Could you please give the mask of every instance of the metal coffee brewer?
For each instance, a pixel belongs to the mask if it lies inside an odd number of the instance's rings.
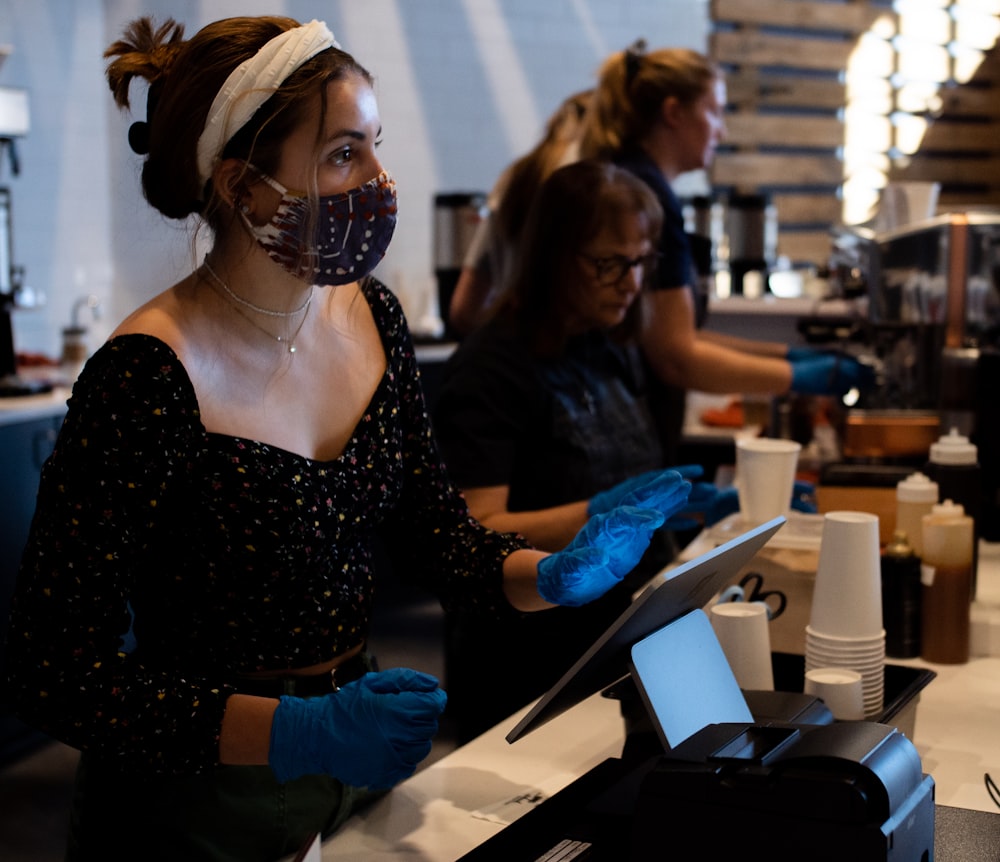
[[[755,298],[766,292],[769,273],[776,263],[778,226],[777,211],[767,194],[734,194],[728,199],[726,215],[726,233],[728,240],[728,261],[731,279],[731,289],[734,294]]]

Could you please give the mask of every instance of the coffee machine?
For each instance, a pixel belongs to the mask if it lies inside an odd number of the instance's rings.
[[[922,466],[931,442],[954,427],[977,443],[984,486],[982,537],[1000,540],[1000,344],[1000,212],[971,211],[946,214],[880,234],[856,228],[848,244],[851,267],[863,289],[867,312],[854,321],[854,335],[878,370],[876,387],[861,394],[856,405],[847,413],[843,434],[843,456],[850,460],[897,459],[901,462]]]

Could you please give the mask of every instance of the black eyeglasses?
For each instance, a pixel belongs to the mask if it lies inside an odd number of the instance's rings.
[[[579,256],[590,263],[594,268],[596,278],[601,286],[615,286],[633,269],[640,266],[649,271],[654,269],[660,256],[658,253],[652,252],[633,258],[629,258],[623,255],[614,255],[603,257],[594,257],[581,252]]]

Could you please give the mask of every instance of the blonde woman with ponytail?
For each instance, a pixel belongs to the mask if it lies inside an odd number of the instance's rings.
[[[726,85],[722,73],[707,57],[691,49],[665,48],[648,51],[641,40],[627,50],[613,54],[603,63],[581,137],[580,156],[611,160],[643,179],[657,195],[666,216],[658,249],[661,255],[655,285],[643,295],[643,327],[640,338],[645,358],[667,391],[659,402],[671,412],[662,422],[672,427],[666,445],[669,460],[675,462],[683,419],[685,391],[689,389],[720,393],[842,393],[867,379],[866,369],[847,357],[808,353],[802,358],[783,344],[709,333],[701,329],[707,313],[707,297],[696,292],[698,282],[679,201],[671,186],[682,173],[708,168],[725,134]]]

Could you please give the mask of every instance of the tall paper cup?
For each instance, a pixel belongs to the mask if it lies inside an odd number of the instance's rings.
[[[795,441],[770,438],[743,438],[736,441],[736,481],[742,518],[749,524],[760,524],[789,512],[801,445]]]
[[[884,635],[882,615],[878,516],[869,513],[850,511],[833,511],[825,514],[824,519],[809,624],[812,630],[828,637],[855,639],[869,639]]]
[[[804,693],[820,698],[830,710],[836,720],[859,720],[865,718],[862,679],[862,675],[854,670],[837,667],[825,667],[808,670],[805,675]]]
[[[774,690],[774,685],[771,658],[767,606],[759,602],[724,602],[712,606],[710,618],[713,628],[740,688],[747,690]]]

